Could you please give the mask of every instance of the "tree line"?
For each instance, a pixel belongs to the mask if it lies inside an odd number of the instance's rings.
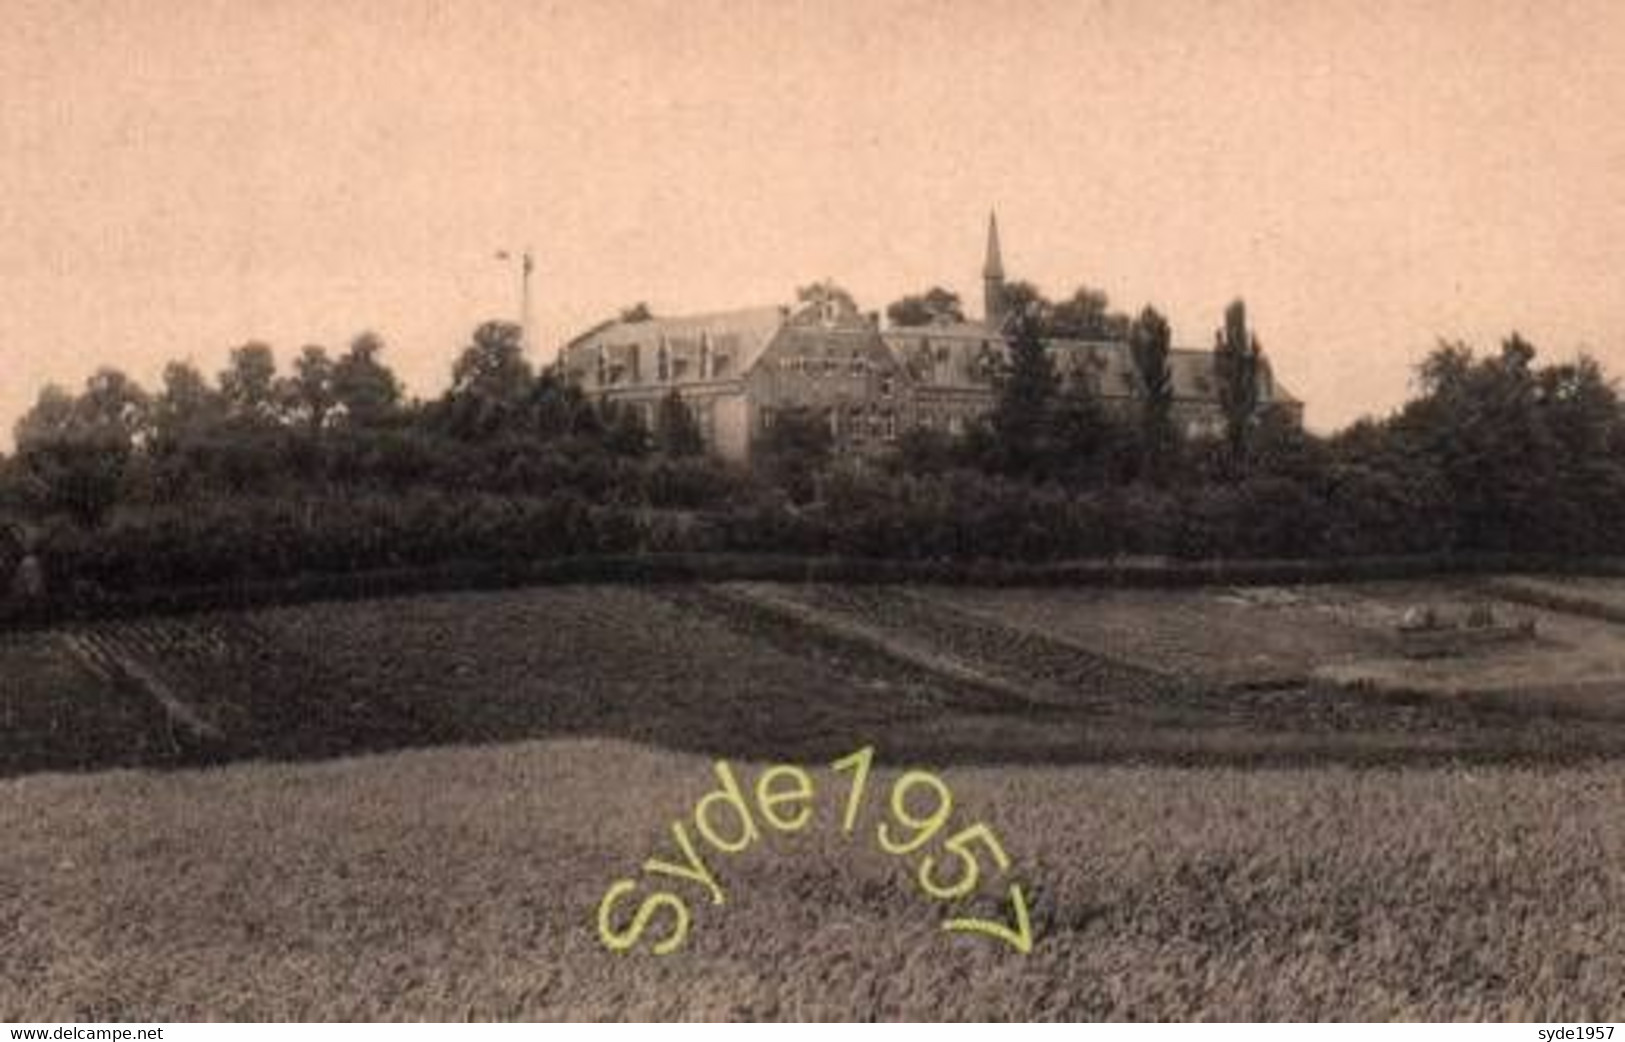
[[[993,409],[961,434],[911,429],[882,457],[836,454],[824,419],[811,411],[783,411],[742,466],[707,456],[694,415],[674,393],[662,401],[651,428],[637,411],[596,404],[554,370],[532,365],[515,324],[485,322],[453,360],[447,390],[430,400],[408,399],[378,336],[364,333],[338,354],[308,345],[283,369],[265,343],[240,345],[212,379],[190,362],[171,362],[154,392],[114,368],[99,369],[77,393],[48,386],[15,428],[15,451],[0,460],[0,581],[32,556],[54,591],[89,597],[127,589],[340,571],[586,554],[763,551],[944,560],[1002,557],[1035,561],[1134,554],[1201,558],[1493,553],[1608,554],[1625,549],[1625,428],[1615,387],[1592,358],[1541,365],[1533,346],[1514,333],[1493,353],[1442,342],[1418,368],[1415,394],[1401,409],[1322,438],[1260,403],[1261,347],[1238,300],[1215,329],[1213,367],[1222,431],[1188,437],[1174,420],[1168,321],[1151,306],[1130,317],[1111,311],[1104,295],[1081,291],[1061,307],[1019,282],[1011,286],[1008,356],[998,370]],[[1125,343],[1139,386],[1130,406],[1106,402],[1080,373],[1059,371],[1044,341],[1089,316],[1099,336]],[[952,320],[950,293],[916,297],[932,321]]]

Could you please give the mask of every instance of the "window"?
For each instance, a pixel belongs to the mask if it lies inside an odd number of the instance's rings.
[[[711,347],[708,337],[702,331],[700,343],[698,378],[702,380],[710,378],[711,372]]]
[[[722,378],[728,375],[730,360],[730,356],[724,354],[720,354],[712,358],[710,374],[711,378]]]
[[[764,431],[769,430],[773,427],[775,418],[773,409],[766,407],[761,407],[758,414],[760,427]]]
[[[895,441],[897,436],[897,424],[895,414],[888,410],[881,415],[881,432],[883,440],[888,442]]]
[[[688,366],[688,359],[680,357],[672,358],[671,367],[671,377],[673,381],[681,381],[687,378]]]
[[[889,398],[893,395],[894,385],[894,377],[889,373],[882,376],[880,382],[880,392],[883,397]]]
[[[667,345],[663,339],[657,349],[657,381],[666,383],[670,378],[670,353]]]

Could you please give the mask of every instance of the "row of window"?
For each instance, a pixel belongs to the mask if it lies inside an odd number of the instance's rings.
[[[889,398],[895,391],[894,375],[886,368],[861,355],[855,355],[843,366],[841,360],[833,357],[796,356],[780,360],[777,364],[781,371],[796,373],[815,378],[841,375],[843,368],[849,376],[865,376],[871,373],[879,373],[879,393]]]
[[[779,359],[776,364],[780,370],[812,376],[839,376],[843,371],[852,376],[863,376],[875,371],[885,372],[887,367],[878,364],[865,355],[855,352],[845,361],[833,355],[823,356],[800,355]]]
[[[656,355],[656,381],[661,383],[682,382],[691,379],[721,379],[729,376],[731,367],[729,355],[717,355],[713,358],[702,350],[697,370],[691,370],[690,359],[682,357],[674,357],[662,349]],[[597,359],[597,381],[600,386],[614,386],[622,384],[637,384],[640,380],[640,372],[635,351],[630,362],[610,359],[601,349]]]

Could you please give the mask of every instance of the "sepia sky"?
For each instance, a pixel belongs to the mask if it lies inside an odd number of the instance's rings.
[[[498,249],[536,249],[536,352],[640,298],[662,313],[788,302],[798,284],[833,276],[870,308],[940,281],[977,306],[986,211],[998,207],[1007,269],[1058,296],[1087,281],[1127,309],[1152,301],[1170,316],[1178,343],[1207,347],[1226,301],[1241,294],[1282,380],[1307,401],[1309,424],[1324,431],[1403,400],[1414,364],[1440,335],[1489,345],[1515,327],[1552,356],[1587,349],[1625,375],[1625,4],[1541,1],[907,0],[576,2],[501,0],[0,0],[0,442],[46,380],[76,386],[99,364],[119,365],[151,388],[167,358],[190,358],[213,374],[239,342],[267,339],[285,362],[308,341],[339,349],[360,329],[376,328],[413,393],[438,394],[472,326],[517,311],[517,271],[492,257]]]

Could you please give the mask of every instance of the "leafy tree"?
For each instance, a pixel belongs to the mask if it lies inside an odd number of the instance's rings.
[[[331,394],[335,407],[341,410],[347,424],[362,427],[374,427],[389,421],[398,413],[402,394],[400,382],[393,372],[378,359],[385,346],[376,333],[366,332],[354,338],[347,352],[334,361],[331,378]]]
[[[1170,455],[1177,435],[1172,420],[1173,385],[1169,359],[1171,344],[1171,332],[1168,322],[1155,308],[1147,305],[1133,322],[1128,335],[1129,350],[1139,381],[1140,391],[1139,408],[1145,473],[1156,483],[1165,478]]]
[[[797,301],[802,304],[818,301],[829,300],[837,303],[850,310],[857,310],[856,301],[850,292],[831,280],[812,283],[798,287],[796,293]]]
[[[162,376],[163,388],[154,398],[152,404],[152,418],[155,440],[160,446],[171,447],[183,438],[219,423],[225,415],[224,399],[194,364],[186,361],[171,361],[165,366]]]
[[[1047,327],[1047,335],[1064,338],[1105,341],[1123,341],[1129,336],[1131,322],[1127,315],[1110,311],[1108,297],[1104,292],[1087,286],[1079,286],[1072,296],[1055,304],[1050,312]]]
[[[1016,328],[1018,324],[1030,325],[1033,331],[1040,337],[1047,336],[1054,306],[1035,285],[1027,281],[1017,280],[1004,284],[1001,293],[1001,312],[1005,317],[1005,327],[1007,332]]]
[[[234,416],[268,420],[276,415],[276,367],[272,348],[261,342],[253,341],[231,350],[229,365],[219,376],[219,386],[229,412]]]
[[[76,405],[80,421],[85,424],[114,431],[134,447],[145,441],[150,432],[151,398],[136,382],[117,369],[102,367],[89,377]]]
[[[311,432],[321,431],[336,403],[333,384],[334,365],[323,346],[307,344],[294,364],[294,374],[280,383],[277,394],[289,416],[306,425]]]
[[[1257,339],[1248,329],[1244,302],[1238,298],[1226,308],[1224,328],[1216,332],[1214,363],[1220,409],[1224,417],[1226,442],[1233,465],[1239,466],[1245,457],[1248,434],[1255,421],[1260,398],[1260,366],[1261,350]]]
[[[1059,389],[1059,377],[1041,334],[1042,324],[1036,307],[1011,314],[1011,340],[1009,360],[999,381],[996,401],[988,420],[999,452],[998,468],[1014,474],[1033,473],[1039,466],[1047,447],[1044,443],[1049,411]]]
[[[959,295],[937,285],[924,293],[905,296],[887,306],[886,314],[891,325],[897,327],[916,327],[942,323],[956,323],[966,321]]]
[[[661,401],[657,415],[654,435],[655,443],[661,452],[668,456],[679,457],[701,455],[704,450],[703,435],[691,410],[674,387]]]
[[[38,395],[35,404],[14,425],[14,440],[19,447],[69,430],[75,422],[78,412],[78,405],[75,396],[59,385],[52,383],[43,387]]]
[[[817,478],[832,457],[833,437],[827,413],[805,405],[780,409],[773,417],[773,421],[754,444],[752,450],[752,465],[770,481],[786,491],[794,502],[809,502],[817,495]]]
[[[612,402],[606,410],[605,424],[604,447],[614,454],[636,458],[648,455],[652,446],[652,437],[640,409],[626,405],[615,406]]]
[[[598,414],[579,387],[561,378],[556,367],[549,367],[536,378],[528,405],[532,426],[536,434],[544,438],[554,438],[573,434],[592,435],[602,434],[602,422]]]
[[[1388,428],[1409,466],[1417,458],[1436,470],[1444,482],[1462,546],[1477,550],[1550,550],[1580,552],[1616,545],[1625,475],[1610,452],[1598,453],[1599,447],[1620,445],[1621,425],[1615,395],[1597,369],[1584,360],[1571,366],[1536,368],[1534,347],[1514,332],[1496,355],[1480,358],[1465,344],[1442,342],[1419,369],[1421,396],[1409,403]]]
[[[118,370],[101,369],[87,381],[84,393],[77,397],[52,384],[43,389],[34,407],[18,423],[15,430],[18,461],[27,478],[38,488],[48,509],[61,510],[89,528],[99,525],[115,505],[140,432],[145,428],[148,399],[138,386]]]
[[[534,373],[524,354],[521,327],[510,322],[490,321],[478,327],[469,346],[462,353],[453,366],[453,382],[446,399],[448,417],[453,433],[460,437],[478,439],[522,427],[527,410],[525,406],[533,391]]]
[[[1110,424],[1104,408],[1087,379],[1075,373],[1062,387],[1049,410],[1047,425],[1047,459],[1041,462],[1041,470],[1075,484],[1094,484],[1106,477],[1105,468],[1110,430]]]

